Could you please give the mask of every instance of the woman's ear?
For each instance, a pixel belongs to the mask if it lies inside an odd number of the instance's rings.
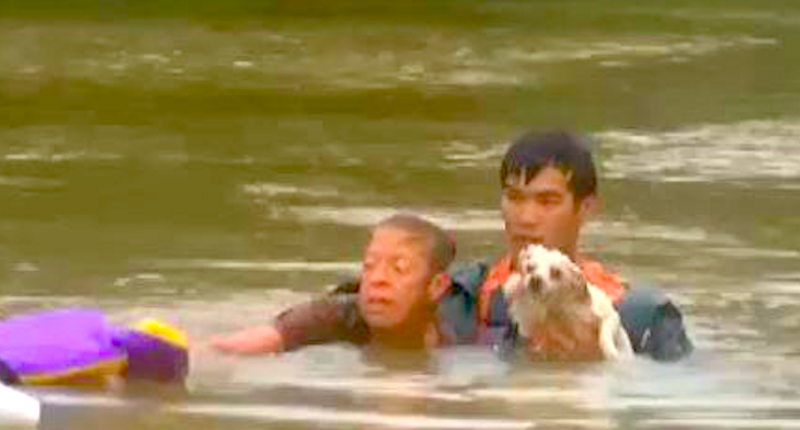
[[[431,302],[438,303],[450,289],[452,281],[449,275],[442,271],[434,276],[428,286],[428,297]]]

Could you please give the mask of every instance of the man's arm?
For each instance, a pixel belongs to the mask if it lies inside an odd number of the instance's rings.
[[[686,331],[681,313],[677,306],[660,290],[649,287],[637,287],[628,291],[617,306],[620,317],[636,353],[648,355],[657,361],[675,361],[688,356],[693,350],[693,345]]]

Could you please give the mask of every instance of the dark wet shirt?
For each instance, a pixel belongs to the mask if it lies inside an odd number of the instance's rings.
[[[359,345],[369,343],[370,334],[366,323],[358,311],[355,295],[349,294],[334,294],[288,308],[278,315],[275,320],[275,327],[282,334],[285,350],[290,351],[303,346],[335,342],[347,342]]]
[[[356,294],[346,293],[340,291],[308,302],[293,306],[285,310],[276,317],[274,324],[277,330],[281,333],[286,351],[294,350],[304,346],[336,342],[346,342],[357,345],[363,345],[369,343],[371,339],[370,331],[358,308]],[[463,338],[459,339],[459,333],[452,324],[454,318],[450,316],[447,306],[441,306],[438,312],[436,326],[439,336],[439,346],[451,345],[465,342]]]

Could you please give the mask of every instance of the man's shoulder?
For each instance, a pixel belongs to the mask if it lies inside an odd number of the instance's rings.
[[[441,323],[447,327],[455,335],[456,343],[465,344],[474,343],[478,338],[477,308],[480,289],[489,270],[489,265],[486,261],[456,262],[448,272],[452,281],[452,287],[448,293],[439,303],[439,315]]]
[[[665,289],[656,286],[631,281],[598,261],[586,257],[581,264],[581,268],[586,278],[595,285],[599,284],[601,288],[612,300],[636,353],[647,355],[659,361],[673,361],[688,356],[693,350],[693,345],[687,333],[682,314],[677,304],[670,298]]]
[[[648,355],[659,361],[673,361],[688,356],[693,350],[693,345],[686,331],[682,313],[677,305],[666,293],[664,289],[649,285],[632,285],[625,292],[620,301],[616,305],[622,323],[629,336],[632,345],[636,353]]]
[[[584,255],[579,261],[579,266],[587,282],[600,289],[615,303],[619,302],[625,293],[628,283],[619,273],[600,262]]]
[[[484,282],[491,266],[489,260],[474,260],[474,261],[455,263],[449,272],[452,280],[453,285],[474,297],[478,296],[480,288]]]

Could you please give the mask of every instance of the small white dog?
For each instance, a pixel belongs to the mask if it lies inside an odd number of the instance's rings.
[[[609,360],[619,360],[633,355],[631,344],[627,334],[621,324],[620,318],[608,296],[600,289],[586,282],[580,268],[565,255],[558,251],[548,249],[540,245],[531,244],[524,248],[519,254],[514,271],[502,288],[509,301],[509,310],[511,318],[517,324],[518,332],[527,341],[547,336],[548,326],[571,327],[573,333],[578,333],[580,329],[597,331],[597,336],[588,346],[578,345],[578,347],[599,348],[603,358]],[[540,351],[546,356],[548,351]]]

